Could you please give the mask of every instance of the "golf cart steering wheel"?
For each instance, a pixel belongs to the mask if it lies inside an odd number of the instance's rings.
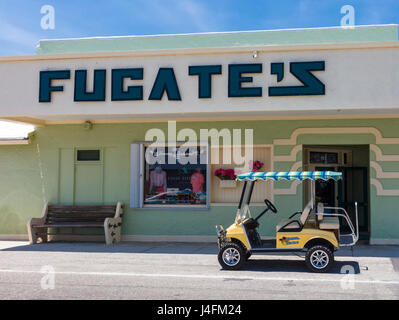
[[[266,205],[266,209],[265,209],[253,220],[258,221],[259,219],[259,218],[263,216],[266,212],[270,210],[271,211],[275,213],[275,214],[277,213],[277,209],[275,207],[268,199],[264,199],[264,201]]]
[[[268,199],[264,199],[264,201],[268,209],[272,211],[272,212],[276,214],[278,210],[276,208]]]

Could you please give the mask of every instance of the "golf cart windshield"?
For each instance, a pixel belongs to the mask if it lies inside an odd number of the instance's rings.
[[[242,192],[236,215],[235,222],[239,223],[240,222],[247,218],[251,218],[250,210],[249,209],[249,205],[251,196],[254,186],[254,182],[249,182],[245,181]]]

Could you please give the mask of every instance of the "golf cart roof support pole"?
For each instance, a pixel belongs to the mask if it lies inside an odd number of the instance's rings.
[[[250,187],[249,194],[247,199],[247,203],[245,204],[249,205],[252,195],[255,183],[255,181],[252,181]]]
[[[243,200],[247,185],[247,181],[245,181],[244,184],[241,195],[238,207],[238,209],[241,209]]]
[[[311,200],[314,207],[316,206],[315,199],[315,180],[311,180],[310,182],[311,188]]]

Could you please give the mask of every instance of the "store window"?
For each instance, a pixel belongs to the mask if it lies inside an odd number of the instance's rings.
[[[139,182],[138,184],[132,181],[132,188],[136,187],[140,191],[138,207],[208,207],[209,183],[208,152],[208,146],[204,144],[198,144],[189,146],[180,144],[173,146],[167,144],[155,146],[142,144],[139,154],[140,167]],[[133,174],[132,179],[137,179],[137,175]],[[132,151],[132,158],[136,158]],[[132,167],[134,171],[134,163]]]

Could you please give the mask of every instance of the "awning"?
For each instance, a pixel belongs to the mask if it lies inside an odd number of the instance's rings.
[[[306,179],[313,180],[319,180],[317,179],[327,180],[332,179],[336,181],[342,178],[342,172],[324,171],[306,171],[302,172],[298,171],[290,171],[288,172],[253,172],[241,174],[237,176],[236,180],[241,181],[273,180],[277,181],[282,180],[299,180],[301,181]]]

